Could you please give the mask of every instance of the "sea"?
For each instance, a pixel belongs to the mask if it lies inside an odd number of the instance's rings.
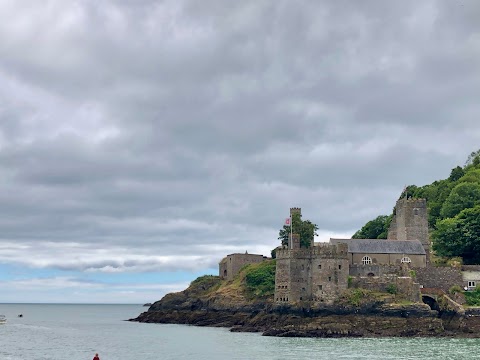
[[[18,304],[17,304],[0,304],[0,314],[7,316],[7,322],[0,326],[0,360],[91,360],[97,352],[102,360],[181,360],[185,359],[210,360],[316,359],[338,360],[343,359],[367,359],[372,360],[405,359],[478,359],[480,355],[480,339],[414,338],[346,338],[340,339],[264,337],[257,333],[232,333],[227,329],[164,324],[148,324],[124,321],[137,316],[148,308],[139,305]]]

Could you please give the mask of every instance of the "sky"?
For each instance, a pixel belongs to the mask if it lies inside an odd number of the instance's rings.
[[[317,241],[327,241],[331,237],[349,237],[375,216],[390,213],[405,184],[424,185],[449,176],[451,169],[464,163],[470,153],[480,148],[480,2],[475,0],[415,1],[288,1],[284,0],[204,1],[103,0],[50,1],[2,0],[0,8],[0,303],[144,303],[159,300],[164,294],[184,289],[193,279],[204,274],[218,274],[218,263],[226,254],[247,252],[266,255],[279,244],[278,233],[291,207],[301,207],[303,217],[319,225]]]

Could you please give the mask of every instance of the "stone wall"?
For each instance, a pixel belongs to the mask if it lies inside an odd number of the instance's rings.
[[[396,295],[394,296],[414,302],[420,302],[421,297],[419,284],[415,282],[412,277],[405,277],[393,275],[385,275],[378,277],[357,277],[353,279],[351,286],[355,288],[361,288],[373,291],[382,292],[389,292],[395,289]]]
[[[426,288],[436,288],[444,290],[446,293],[453,285],[463,286],[463,279],[461,270],[457,268],[445,267],[428,267],[424,268],[414,268],[416,275],[416,279],[418,283],[422,286]]]
[[[392,274],[399,276],[405,276],[409,275],[409,267],[406,265],[377,265],[379,264],[373,265],[362,265],[356,264],[354,265],[350,265],[349,274],[351,276],[380,276]]]

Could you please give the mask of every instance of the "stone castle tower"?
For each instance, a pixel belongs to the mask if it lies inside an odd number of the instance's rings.
[[[395,214],[390,225],[387,238],[389,240],[419,240],[425,249],[427,265],[430,261],[430,244],[428,226],[428,214],[427,210],[426,199],[407,199],[403,198],[398,200],[395,207]]]
[[[275,291],[274,299],[277,304],[286,303],[295,303],[303,301],[323,302],[328,303],[334,301],[343,290],[347,289],[348,283],[349,266],[348,257],[348,244],[339,244],[335,245],[328,243],[322,243],[311,248],[277,249],[276,256]]]

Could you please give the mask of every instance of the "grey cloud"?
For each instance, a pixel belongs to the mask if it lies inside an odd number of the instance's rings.
[[[114,253],[119,247],[131,250],[129,255],[200,256],[199,266],[213,267],[224,254],[262,246],[274,248],[278,231],[290,205],[304,207],[304,217],[318,223],[323,233],[342,233],[353,231],[378,214],[389,213],[404,184],[422,185],[445,176],[478,147],[479,44],[478,5],[474,0],[457,3],[439,1],[419,2],[329,2],[247,1],[232,3],[209,1],[80,2],[72,4],[54,0],[49,14],[36,2],[21,11],[14,5],[0,5],[0,78],[5,85],[0,90],[0,230],[0,241],[14,241],[41,249],[50,242],[60,246],[70,242],[89,245],[80,251],[87,258],[99,248]],[[119,250],[118,255],[85,262],[74,257],[48,264],[64,270],[112,269],[120,271],[191,268],[188,259],[172,265],[155,259],[131,259]],[[49,250],[41,251],[41,256],[47,258]]]

